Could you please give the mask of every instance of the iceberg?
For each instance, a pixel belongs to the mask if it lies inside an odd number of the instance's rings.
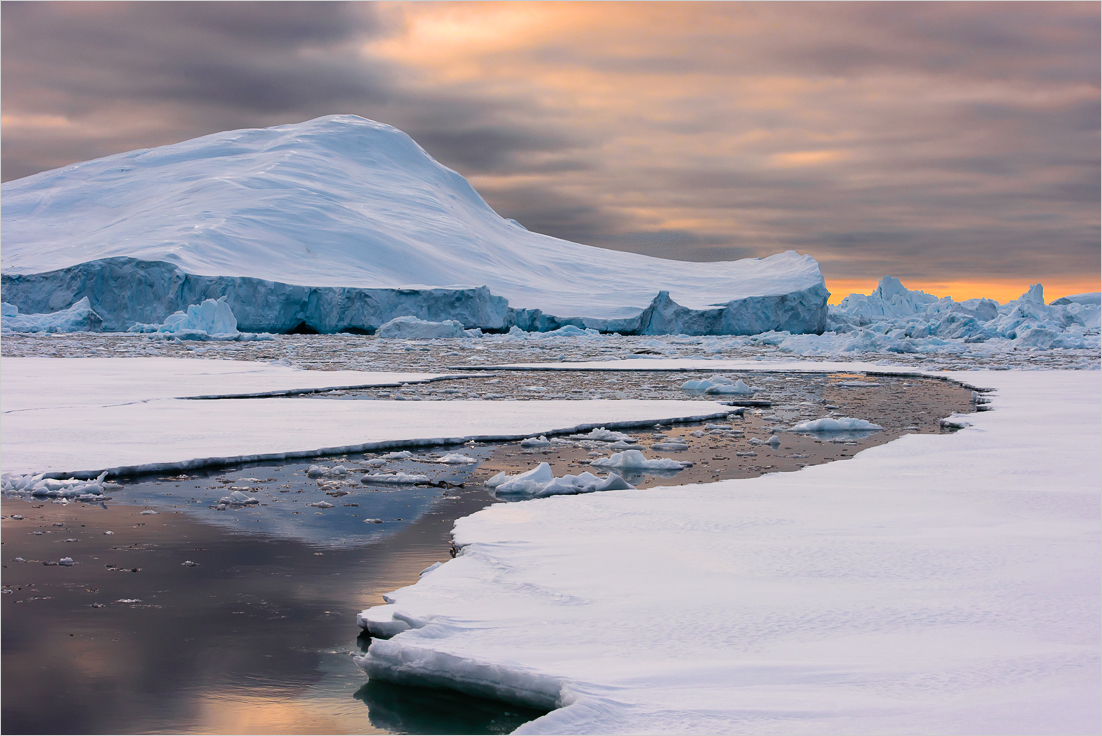
[[[36,333],[41,332],[50,333],[95,332],[103,329],[103,320],[91,307],[88,297],[83,297],[66,309],[52,313],[21,314],[17,306],[4,302],[0,319],[0,332]]]
[[[233,339],[242,335],[237,329],[237,321],[224,296],[218,299],[208,299],[199,304],[189,305],[186,311],[178,311],[171,315],[161,324],[146,324],[138,323],[130,327],[128,331],[142,333],[170,334],[181,339]]]
[[[86,296],[108,331],[123,331],[136,324],[162,324],[173,313],[224,295],[243,332],[374,332],[398,316],[434,322],[454,320],[465,328],[504,333],[514,327],[528,332],[666,334],[755,334],[765,331],[820,332],[827,326],[827,291],[816,260],[792,251],[761,258],[715,263],[680,262],[598,248],[533,233],[495,213],[463,177],[435,161],[404,132],[354,115],[333,115],[298,124],[219,133],[168,146],[124,153],[37,174],[2,185],[2,285],[6,301],[26,312],[52,313]]]
[[[376,333],[378,337],[386,338],[429,339],[466,337],[462,323],[454,320],[446,320],[438,322],[423,320],[410,316],[401,316],[393,319],[381,326]]]

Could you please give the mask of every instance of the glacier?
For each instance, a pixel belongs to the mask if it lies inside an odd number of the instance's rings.
[[[494,212],[462,176],[438,163],[404,132],[354,115],[331,115],[299,124],[219,133],[176,144],[118,154],[34,175],[2,184],[2,285],[5,301],[25,312],[54,313],[86,297],[107,331],[123,331],[137,323],[156,324],[193,304],[225,297],[243,332],[373,332],[396,317],[409,316],[431,322],[458,321],[468,330],[545,332],[566,327],[632,334],[749,335],[772,330],[817,334],[827,327],[827,290],[817,262],[792,250],[765,258],[713,263],[680,262],[583,245],[532,232]]]

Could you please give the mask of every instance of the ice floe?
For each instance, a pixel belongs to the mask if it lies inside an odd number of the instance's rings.
[[[805,432],[809,433],[826,432],[871,431],[883,430],[881,426],[862,419],[846,417],[824,417],[818,419],[801,422],[789,428],[789,432]]]
[[[454,320],[446,320],[437,322],[419,319],[412,316],[400,316],[389,321],[380,327],[376,333],[379,338],[429,339],[450,338],[459,338],[467,336],[462,323]]]
[[[972,426],[952,435],[911,435],[841,462],[743,480],[558,499],[555,503],[499,504],[456,522],[457,557],[358,616],[360,624],[379,637],[358,661],[369,677],[501,698],[557,710],[522,727],[522,733],[916,732],[1094,732],[1102,686],[1098,669],[1098,581],[1102,576],[1102,535],[1099,528],[1099,384],[1096,372],[973,372],[949,373],[955,379],[995,389],[994,410],[968,416]]]
[[[624,450],[608,457],[595,459],[590,461],[591,466],[640,471],[651,470],[680,470],[692,464],[688,462],[674,460],[669,458],[649,459],[639,450]]]
[[[570,495],[603,491],[632,489],[633,487],[617,474],[611,472],[604,479],[587,472],[576,475],[569,474],[556,478],[548,463],[544,462],[527,472],[511,476],[501,472],[485,482],[486,487],[493,489],[497,496],[508,497],[539,498],[556,495]]]

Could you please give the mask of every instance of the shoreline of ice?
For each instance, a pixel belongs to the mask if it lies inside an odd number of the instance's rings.
[[[559,708],[519,729],[523,733],[604,732],[802,732],[1091,731],[1098,723],[1099,540],[1098,381],[1094,372],[1052,371],[1046,374],[993,371],[936,376],[995,388],[994,411],[968,416],[969,429],[950,435],[910,435],[841,463],[806,468],[797,473],[665,489],[550,498],[485,509],[456,523],[457,557],[357,617],[362,622],[402,621],[391,639],[375,641],[359,662],[369,676]],[[850,371],[873,371],[880,366],[850,363]]]

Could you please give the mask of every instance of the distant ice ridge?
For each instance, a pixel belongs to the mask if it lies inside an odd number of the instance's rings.
[[[994,339],[1012,340],[1019,347],[1048,349],[1055,348],[1090,348],[1099,346],[1100,300],[1098,293],[1073,295],[1045,305],[1042,284],[1034,284],[1018,299],[1003,305],[989,299],[973,299],[957,302],[949,297],[939,298],[921,291],[908,291],[898,279],[885,275],[872,295],[851,294],[829,310],[830,326],[834,332],[845,334],[854,347],[895,341],[886,348],[893,352],[919,352],[917,341],[929,342],[930,338],[976,343]],[[798,344],[798,339],[790,344],[799,353]]]
[[[244,331],[373,331],[397,316],[412,316],[429,321],[457,320],[467,329],[549,331],[564,327],[636,334],[756,334],[764,331],[819,332],[826,326],[826,289],[816,260],[791,251],[766,258],[714,263],[672,261],[592,247],[533,233],[495,213],[462,176],[438,163],[398,129],[350,115],[337,115],[293,125],[220,133],[173,145],[115,155],[4,183],[1,266],[5,299],[25,311],[54,312],[86,296],[109,330],[125,330],[135,323],[162,323],[171,313],[224,294]]]
[[[104,320],[91,308],[88,297],[83,297],[66,309],[51,313],[20,314],[19,308],[6,302],[2,303],[2,317],[0,317],[0,333],[16,332],[34,333],[38,332],[53,333],[88,332],[101,331]]]

